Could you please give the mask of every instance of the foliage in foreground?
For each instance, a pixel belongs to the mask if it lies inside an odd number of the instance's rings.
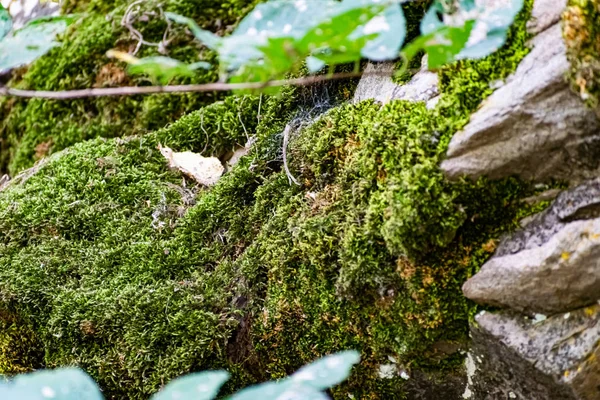
[[[16,67],[30,63],[39,57],[45,54],[53,48],[60,45],[55,39],[55,36],[65,31],[70,24],[77,18],[76,16],[48,17],[38,18],[28,22],[25,26],[12,32],[12,21],[9,12],[0,3],[0,72],[4,72]]]
[[[284,398],[290,400],[325,400],[329,398],[323,391],[341,382],[347,378],[353,365],[359,361],[360,357],[356,351],[346,351],[325,357],[305,366],[289,377],[275,382],[269,382],[254,386],[227,397],[228,400],[275,400]],[[41,371],[16,377],[7,383],[0,383],[0,397],[5,400],[103,400],[100,389],[86,373],[76,368],[64,368],[51,371]],[[158,393],[152,396],[150,400],[213,400],[217,395],[221,387],[229,378],[227,371],[207,371],[178,378],[168,384]]]
[[[220,37],[200,28],[193,19],[167,12],[166,17],[176,22],[188,25],[197,39],[218,54],[221,78],[235,82],[263,82],[281,78],[305,65],[312,74],[326,67],[368,59],[375,61],[398,59],[407,34],[407,25],[400,0],[296,0],[272,0],[259,5],[242,21],[230,36]],[[429,67],[436,68],[460,59],[480,59],[497,50],[505,43],[508,31],[516,16],[523,6],[523,0],[513,0],[504,7],[489,9],[470,0],[462,0],[450,5],[440,0],[436,0],[425,15],[420,25],[421,35],[402,50],[402,55],[409,61],[423,50],[427,54]],[[147,73],[164,84],[173,76],[191,74],[199,64],[186,65],[166,57],[156,57],[139,60],[122,53],[121,60],[131,63],[130,73]],[[471,40],[474,29],[478,31],[476,40]]]

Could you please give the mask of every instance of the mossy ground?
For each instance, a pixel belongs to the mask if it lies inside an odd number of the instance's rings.
[[[0,173],[8,172],[14,174],[33,165],[35,161],[78,142],[96,137],[108,138],[143,133],[163,127],[186,113],[219,99],[216,93],[117,98],[83,99],[69,101],[25,100],[0,100]],[[124,72],[125,65],[105,57],[109,49],[132,51],[138,42],[121,23],[130,1],[70,1],[63,4],[66,12],[82,12],[84,17],[62,37],[62,45],[37,61],[28,69],[17,74],[10,85],[22,88],[42,90],[63,90],[96,87],[147,85],[152,83],[143,77],[131,77]],[[256,0],[201,1],[179,0],[158,1],[152,0],[139,3],[140,10],[133,19],[133,26],[142,33],[147,42],[160,43],[167,28],[167,23],[160,15],[161,9],[192,17],[204,27],[219,33],[226,33],[244,15],[251,9]],[[214,56],[200,46],[182,26],[173,25],[167,35],[169,42],[166,48],[170,57],[186,62],[198,61],[200,53],[203,59],[214,61]],[[217,80],[216,70],[198,72],[194,78],[179,78],[172,83],[203,83]],[[143,45],[137,56],[157,55],[157,47]]]
[[[567,8],[563,15],[563,34],[567,48],[567,56],[571,64],[569,76],[573,90],[590,106],[599,110],[600,115],[600,3],[596,0],[570,0]]]
[[[487,59],[457,63],[440,71],[442,98],[435,110],[427,110],[423,104],[394,101],[383,107],[370,101],[354,104],[341,104],[295,132],[288,149],[291,172],[302,185],[293,185],[282,168],[282,134],[285,124],[294,119],[326,90],[286,88],[281,97],[228,97],[185,116],[172,125],[143,136],[83,141],[49,158],[35,174],[22,176],[0,194],[0,373],[14,373],[33,368],[76,364],[86,369],[100,383],[108,398],[144,399],[170,379],[190,371],[225,367],[234,374],[227,390],[257,381],[281,377],[319,356],[349,347],[360,350],[364,359],[347,382],[333,390],[334,399],[389,399],[410,398],[405,381],[399,374],[390,379],[378,378],[378,366],[394,360],[408,372],[451,373],[462,363],[461,349],[467,340],[468,321],[475,308],[461,295],[460,286],[492,253],[499,235],[516,227],[520,218],[535,210],[518,202],[533,191],[528,185],[514,180],[447,183],[437,167],[453,134],[467,123],[470,114],[491,91],[489,83],[509,74],[527,52],[525,26],[530,10],[530,1],[509,36],[509,44]],[[157,144],[219,156],[246,142],[249,134],[258,138],[249,154],[210,189],[201,188],[177,172],[168,170]],[[347,87],[330,88],[337,104],[349,97]]]

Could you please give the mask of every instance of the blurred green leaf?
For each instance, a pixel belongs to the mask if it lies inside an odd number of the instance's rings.
[[[350,351],[345,351],[324,357],[316,361],[301,368],[289,378],[292,382],[301,384],[315,389],[324,390],[332,387],[344,381],[349,375],[352,367],[360,361],[360,354],[356,351],[352,350]]]
[[[484,8],[480,10],[481,16],[477,20],[477,24],[482,27],[484,34],[482,38],[476,42],[465,47],[457,56],[458,59],[476,59],[484,57],[499,49],[505,43],[508,31],[516,16],[521,10],[523,6],[523,0],[511,0],[507,6],[489,11]]]
[[[196,69],[211,69],[211,64],[202,61],[191,64],[186,64],[172,58],[161,56],[153,56],[140,59],[124,52],[113,50],[107,51],[107,57],[116,58],[128,64],[128,72],[135,75],[144,74],[150,76],[152,80],[162,85],[167,85],[175,76],[194,76]]]
[[[6,70],[30,63],[60,44],[55,40],[55,36],[65,31],[68,26],[76,20],[77,16],[69,15],[70,16],[52,17],[44,17],[31,21],[24,27],[14,32],[12,36],[5,37],[0,43],[0,71]]]
[[[40,371],[27,374],[18,375],[11,381],[0,385],[0,398],[8,400],[46,400],[50,399],[59,400],[102,400],[103,397],[96,383],[86,373],[79,369],[75,368],[63,368],[61,369]]]
[[[277,400],[281,399],[290,400],[329,400],[328,396],[316,389],[296,384],[288,379],[277,382],[270,382],[250,387],[239,392],[227,399],[230,400]]]
[[[428,68],[435,69],[456,60],[456,57],[465,46],[468,40],[474,25],[474,21],[469,21],[462,27],[451,27],[445,26],[427,35],[421,36],[404,48],[403,52],[408,60],[412,59],[419,51],[424,50],[428,56]]]
[[[230,377],[229,373],[222,371],[210,371],[187,375],[176,379],[172,381],[161,391],[151,397],[151,400],[171,400],[175,399],[204,400],[211,400],[215,398],[221,387]]]
[[[523,6],[523,0],[513,0],[505,7],[494,8],[488,4],[478,5],[472,0],[460,0],[451,14],[447,14],[448,10],[441,0],[437,0],[431,6],[421,22],[421,36],[406,47],[403,52],[409,60],[421,50],[425,51],[428,55],[429,68],[438,68],[443,65],[464,58],[475,59],[484,57],[499,49],[505,42],[508,31],[514,19]],[[455,15],[460,20],[469,17],[460,25],[451,25]],[[444,22],[444,16],[447,16],[448,23]],[[478,34],[472,36],[474,32]]]
[[[168,14],[169,19],[186,24],[200,41],[218,52],[221,73],[232,82],[242,81],[253,82],[284,78],[287,74],[296,70],[303,62],[307,62],[310,72],[320,71],[324,66],[357,61],[364,57],[379,61],[397,57],[405,36],[406,25],[399,0],[289,0],[273,0],[259,5],[243,20],[229,37],[219,38],[197,26],[195,22],[184,17]]]
[[[0,40],[6,36],[9,33],[12,28],[12,18],[7,9],[2,6],[2,4],[0,4]]]
[[[162,85],[167,85],[175,76],[193,76],[198,69],[211,69],[211,64],[204,62],[199,62],[191,64],[186,64],[172,58],[161,56],[156,56],[139,59],[128,66],[128,72],[135,75],[144,74],[148,75],[157,82]]]
[[[399,55],[399,51],[406,37],[406,21],[400,4],[393,4],[385,9],[383,15],[375,17],[365,26],[363,30],[365,34],[369,34],[373,32],[378,34],[377,38],[370,41],[364,46],[361,53],[363,57],[375,61],[380,61],[396,59]]]

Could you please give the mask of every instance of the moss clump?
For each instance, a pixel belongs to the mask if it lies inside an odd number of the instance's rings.
[[[32,366],[42,364],[47,367],[75,364],[87,369],[101,383],[109,398],[145,398],[170,379],[194,369],[227,367],[227,341],[234,330],[240,309],[232,296],[246,294],[241,273],[227,260],[236,250],[239,241],[223,242],[228,234],[219,230],[243,220],[244,197],[256,183],[249,179],[247,168],[224,178],[218,188],[203,194],[193,185],[183,186],[180,175],[169,171],[156,147],[160,143],[174,148],[223,154],[245,140],[245,129],[253,129],[256,124],[257,110],[255,99],[228,99],[185,117],[169,128],[141,138],[110,140],[97,139],[77,145],[52,158],[23,185],[6,190],[0,201],[2,254],[0,268],[3,305],[13,305],[18,318],[28,321],[43,350]],[[1,359],[7,358],[20,347],[3,348]],[[200,111],[204,116],[203,129],[196,123]],[[15,365],[3,367],[2,373],[15,372]],[[194,202],[195,194],[199,194],[193,211],[188,211]]]
[[[159,129],[186,113],[216,100],[215,94],[202,94],[160,95],[137,97],[86,99],[68,101],[26,100],[1,102],[0,138],[3,144],[0,153],[0,172],[9,172],[14,175],[44,157],[78,142],[96,137],[116,137]],[[138,43],[120,22],[130,2],[94,2],[65,5],[69,10],[82,11],[89,8],[90,13],[63,37],[62,45],[38,60],[23,74],[16,77],[10,84],[22,88],[54,91],[81,88],[135,85],[146,85],[150,83],[145,77],[128,77],[122,63],[108,59],[104,54],[113,47],[131,52]],[[222,34],[251,9],[256,0],[233,0],[216,5],[210,1],[202,3],[186,0],[172,0],[161,2],[152,0],[140,3],[134,24],[148,42],[160,42],[167,28],[166,21],[160,17],[160,10],[169,11],[189,16],[206,28]],[[197,61],[200,52],[203,59],[215,62],[214,55],[203,49],[182,26],[174,25],[168,35],[169,44],[167,48],[168,56],[187,62]],[[217,80],[216,71],[201,71],[193,78],[179,78],[172,83],[203,83]],[[138,56],[157,55],[157,47],[142,46]]]
[[[169,126],[144,136],[89,140],[51,157],[33,176],[24,175],[0,195],[0,308],[7,309],[41,351],[33,352],[28,367],[78,364],[99,381],[107,398],[145,398],[173,377],[192,371],[224,367],[234,373],[227,390],[260,380],[280,377],[321,355],[346,348],[360,349],[363,360],[348,382],[332,391],[334,399],[372,399],[411,398],[411,392],[399,373],[389,380],[378,377],[379,366],[393,360],[411,375],[416,372],[453,374],[463,359],[459,351],[467,339],[468,320],[475,307],[461,295],[460,286],[493,252],[498,235],[517,226],[518,219],[532,210],[520,204],[519,199],[532,193],[530,186],[513,180],[448,183],[437,168],[452,134],[466,123],[469,115],[489,92],[489,80],[504,78],[526,52],[524,26],[529,8],[525,9],[511,33],[509,43],[498,53],[478,62],[463,62],[442,70],[443,98],[436,110],[427,110],[424,105],[397,101],[382,107],[372,102],[337,106],[313,121],[315,104],[323,111],[330,106],[315,90],[287,88],[281,97],[231,97],[190,114]],[[246,142],[248,134],[258,137],[252,151],[211,189],[200,188],[169,168],[157,149],[157,144],[219,156]],[[292,185],[282,167],[282,130],[287,123],[297,127],[287,150],[291,171],[302,185]],[[19,369],[7,347],[0,345],[0,356],[7,373]],[[10,350],[24,353],[24,345]]]
[[[567,48],[567,56],[571,66],[569,77],[573,89],[590,107],[598,109],[600,105],[600,3],[595,0],[571,0],[563,15],[563,34]]]
[[[0,373],[5,374],[15,374],[27,372],[42,367],[41,361],[43,349],[32,327],[7,310],[0,311]]]

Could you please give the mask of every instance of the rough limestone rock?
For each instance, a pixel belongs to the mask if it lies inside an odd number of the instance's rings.
[[[427,102],[428,107],[432,107],[435,103],[439,94],[438,87],[438,77],[436,73],[428,71],[427,67],[426,58],[424,58],[420,70],[411,79],[407,84],[399,85],[393,82],[392,77],[395,67],[395,63],[390,62],[378,63],[369,63],[366,68],[364,75],[360,81],[355,92],[354,101],[356,103],[364,100],[373,99],[384,104],[392,100],[398,100],[421,101]]]
[[[478,302],[498,306],[509,307],[523,312],[548,314],[564,312],[594,303],[600,298],[600,217],[600,177],[559,195],[551,207],[528,224],[524,229],[501,242],[494,257],[484,264],[481,270],[464,284],[463,291],[467,297]]]
[[[537,34],[560,22],[562,12],[567,5],[567,0],[538,0],[534,2],[531,16],[531,20],[528,22],[527,27],[528,31],[532,34]]]
[[[468,357],[469,385],[463,397],[480,400],[514,399],[529,400],[595,400],[600,398],[600,366],[596,360],[600,355],[600,304],[567,313],[558,315],[542,320],[528,319],[522,316],[505,313],[480,313],[476,318],[471,331],[473,346]]]
[[[586,108],[576,95],[571,92],[564,76],[569,67],[565,54],[566,50],[562,37],[560,24],[554,24],[537,35],[533,40],[533,49],[521,63],[512,77],[486,100],[478,111],[472,115],[470,123],[452,138],[447,153],[447,158],[440,166],[449,179],[456,179],[462,176],[499,178],[514,175],[527,179],[539,179],[556,178],[577,181],[594,176],[600,168],[600,124],[593,111]],[[531,26],[534,31],[542,29],[547,22],[556,19],[555,14],[540,12],[538,21]]]

